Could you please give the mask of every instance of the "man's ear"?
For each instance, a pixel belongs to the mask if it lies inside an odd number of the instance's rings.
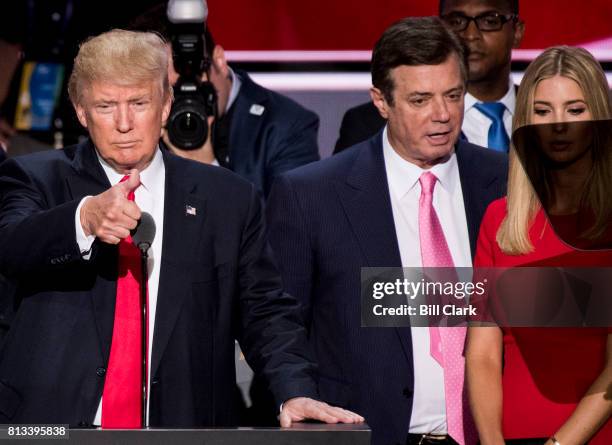
[[[224,50],[220,45],[215,45],[212,56],[212,65],[215,70],[223,77],[229,76],[229,69],[225,55]]]
[[[84,128],[88,128],[87,121],[87,117],[85,108],[80,104],[73,104],[78,119],[80,123]]]
[[[518,48],[520,46],[522,39],[524,35],[525,28],[525,24],[523,20],[518,19],[514,26],[514,32],[513,43],[512,47],[514,48]]]
[[[168,94],[163,95],[162,100],[163,100],[162,109],[162,127],[165,127],[168,118],[171,110],[173,99],[173,94],[170,92],[166,93]]]
[[[381,90],[375,87],[370,87],[370,96],[373,103],[381,115],[384,119],[388,119],[389,111],[388,112],[389,105],[385,98],[385,97]]]

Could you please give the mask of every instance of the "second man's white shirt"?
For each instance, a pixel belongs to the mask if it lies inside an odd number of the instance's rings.
[[[383,132],[383,151],[397,239],[403,267],[422,267],[418,221],[419,211],[419,201],[421,190],[419,178],[424,171],[431,171],[438,179],[434,190],[433,205],[441,224],[455,267],[471,267],[471,255],[467,223],[460,179],[456,155],[453,153],[447,161],[437,165],[428,170],[424,170],[402,158],[389,144],[386,127]],[[429,328],[425,327],[411,327],[413,349],[414,383],[413,405],[409,432],[417,434],[433,433],[440,434],[447,434],[443,368],[430,354]]]

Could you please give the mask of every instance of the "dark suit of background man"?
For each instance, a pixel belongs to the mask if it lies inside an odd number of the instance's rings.
[[[189,161],[157,148],[162,126],[171,110],[171,96],[167,73],[168,54],[163,40],[154,34],[112,30],[81,45],[70,83],[70,95],[80,120],[92,138],[76,146],[6,160],[0,167],[0,271],[17,283],[18,312],[0,352],[0,422],[5,423],[64,423],[74,426],[100,425],[112,412],[121,414],[116,422],[107,421],[108,427],[125,426],[122,415],[127,415],[127,396],[134,393],[134,385],[120,385],[129,365],[108,359],[117,350],[134,341],[132,334],[115,338],[119,329],[130,324],[121,308],[139,298],[118,290],[125,279],[125,241],[144,210],[152,215],[158,230],[149,253],[149,426],[190,427],[235,424],[234,387],[234,338],[240,339],[250,364],[267,378],[278,403],[284,402],[280,421],[285,425],[308,416],[333,421],[359,421],[360,417],[306,397],[317,397],[313,365],[305,348],[304,328],[294,299],[282,292],[278,274],[267,244],[260,201],[253,186],[227,170]],[[120,389],[109,400],[107,390],[111,383]],[[138,275],[138,261],[129,270]]]
[[[479,145],[489,147],[489,133],[494,121],[477,108],[479,103],[486,102],[491,103],[498,102],[503,105],[488,105],[494,108],[499,107],[506,137],[511,136],[511,125],[515,101],[515,87],[510,77],[511,59],[511,51],[520,45],[524,31],[524,24],[519,18],[519,0],[441,0],[439,4],[439,14],[464,43],[468,51],[468,81],[464,107],[463,133],[469,142]],[[371,137],[385,125],[385,120],[378,112],[371,101],[347,110],[342,120],[339,138],[333,153],[338,153],[346,148]]]
[[[438,18],[408,18],[389,27],[375,46],[372,58],[373,102],[387,122],[385,129],[366,141],[336,156],[282,175],[273,185],[267,208],[271,244],[277,255],[285,287],[302,302],[311,344],[318,360],[320,393],[338,405],[361,412],[372,429],[374,445],[403,444],[475,444],[475,437],[467,406],[461,402],[463,388],[458,387],[459,410],[446,417],[445,391],[451,388],[444,381],[451,372],[462,373],[464,367],[443,367],[430,354],[428,328],[360,328],[360,271],[362,267],[418,267],[422,266],[419,228],[427,230],[428,226],[419,224],[420,177],[432,172],[439,179],[433,193],[433,206],[439,217],[455,266],[470,266],[481,219],[488,204],[504,193],[507,162],[505,155],[458,140],[463,113],[466,72],[462,46]],[[462,363],[462,343],[444,352],[444,358]]]
[[[215,125],[215,138],[196,150],[181,150],[171,145],[166,137],[164,141],[178,155],[207,163],[214,163],[228,168],[255,184],[257,189],[267,196],[274,178],[279,174],[319,159],[317,136],[319,121],[318,116],[287,97],[258,85],[244,71],[234,70],[228,65],[223,48],[215,42],[210,30],[203,23],[206,51],[211,63],[207,75],[217,91],[220,120]],[[170,42],[170,25],[166,13],[166,2],[162,2],[136,18],[131,25],[131,29],[157,32]],[[171,64],[171,83],[176,82],[178,75]]]

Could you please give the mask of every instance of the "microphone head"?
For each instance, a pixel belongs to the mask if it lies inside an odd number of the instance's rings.
[[[141,217],[137,226],[132,232],[132,242],[140,249],[143,254],[147,252],[151,245],[154,239],[156,231],[155,223],[153,218],[148,212],[142,212]]]

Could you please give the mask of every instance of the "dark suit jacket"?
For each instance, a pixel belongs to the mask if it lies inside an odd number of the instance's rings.
[[[372,138],[326,160],[295,170],[280,177],[273,187],[267,205],[271,244],[278,258],[285,288],[303,303],[310,338],[320,370],[319,392],[326,400],[364,415],[373,432],[373,445],[405,443],[409,425],[414,385],[411,335],[410,328],[360,328],[360,267],[402,267],[395,229],[382,150],[382,132]],[[505,193],[507,156],[461,141],[456,148],[471,246],[473,254],[481,219],[488,204]]]
[[[386,121],[380,114],[374,105],[372,100],[349,109],[343,116],[339,132],[339,136],[334,149],[334,154],[360,142],[367,140],[380,131],[385,125]]]
[[[190,161],[163,152],[166,173],[163,248],[151,364],[150,425],[180,427],[235,425],[234,386],[234,337],[240,340],[250,365],[267,377],[278,403],[297,395],[316,396],[314,366],[305,350],[306,340],[296,300],[281,291],[280,280],[266,240],[261,204],[254,187],[227,170]],[[76,207],[83,196],[99,194],[110,186],[89,141],[76,146],[8,160],[0,166],[0,272],[17,281],[18,312],[0,352],[0,423],[64,423],[85,426],[93,421],[103,389],[112,336],[117,272],[117,247],[95,241],[90,261],[82,260],[76,241],[74,223]],[[196,208],[196,215],[187,214],[186,205]]]
[[[287,97],[267,89],[253,82],[245,72],[236,71],[242,82],[238,95],[232,106],[232,115],[229,140],[229,169],[252,182],[265,196],[268,194],[274,178],[281,173],[311,162],[319,160],[317,137],[319,122],[318,116]],[[263,112],[259,115],[257,108],[253,105],[263,106]]]
[[[4,338],[12,320],[13,314],[13,301],[12,297],[13,291],[12,286],[4,276],[0,275],[0,345]],[[0,148],[0,164],[6,159],[6,155],[3,149]]]
[[[0,346],[3,341],[10,327],[14,314],[14,288],[11,282],[2,275],[0,273]]]

